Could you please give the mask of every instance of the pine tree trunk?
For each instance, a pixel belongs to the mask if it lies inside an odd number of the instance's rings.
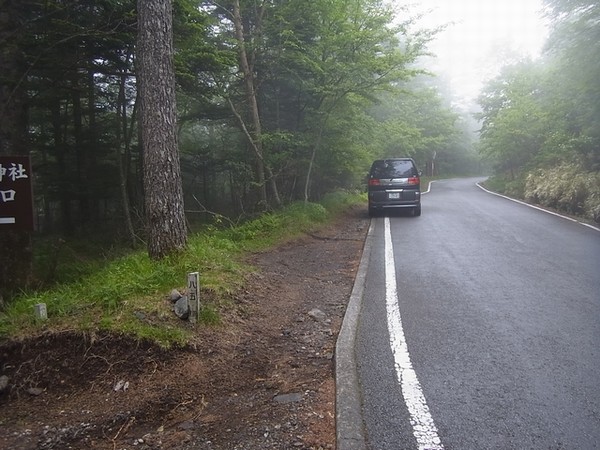
[[[126,74],[122,73],[120,77],[119,91],[116,110],[117,124],[116,122],[117,138],[117,151],[116,158],[119,171],[119,181],[124,222],[128,233],[132,248],[134,248],[136,243],[136,237],[131,214],[127,187],[128,177],[127,165],[124,161],[128,156],[128,134],[125,90],[127,78]]]
[[[175,82],[173,61],[172,8],[171,1],[159,0],[138,0],[138,44],[137,65],[138,87],[140,91],[140,122],[144,163],[144,184],[149,256],[155,260],[185,248],[187,240],[187,233],[184,210],[180,163],[177,144],[176,123]]]

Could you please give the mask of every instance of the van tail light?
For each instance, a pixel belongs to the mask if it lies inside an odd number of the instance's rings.
[[[410,185],[414,185],[419,184],[419,178],[417,177],[412,177],[408,178],[408,184]]]
[[[368,181],[369,186],[379,186],[380,184],[380,180],[378,179],[376,179],[372,178],[374,179],[369,179],[369,183]]]

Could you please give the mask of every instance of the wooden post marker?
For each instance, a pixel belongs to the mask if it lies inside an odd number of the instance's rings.
[[[191,323],[195,323],[199,320],[200,302],[200,295],[199,272],[188,273],[187,282],[187,288],[190,316],[189,314],[189,319]]]
[[[43,320],[47,320],[48,316],[47,315],[47,308],[45,303],[34,304],[34,308],[35,318]]]

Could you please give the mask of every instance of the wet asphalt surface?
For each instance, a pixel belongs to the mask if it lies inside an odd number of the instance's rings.
[[[444,449],[600,449],[600,232],[489,194],[476,187],[474,179],[438,181],[424,198],[421,218],[403,214],[388,214],[393,245],[399,306],[408,352]],[[384,264],[384,219],[378,216],[373,222],[371,254],[358,323],[356,347],[357,367],[367,447],[375,450],[418,448],[405,399],[394,368],[386,317]]]

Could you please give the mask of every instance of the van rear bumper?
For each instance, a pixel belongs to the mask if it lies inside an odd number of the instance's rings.
[[[414,207],[420,205],[421,197],[420,191],[414,190],[392,189],[388,190],[384,190],[370,191],[368,194],[369,208],[393,208]]]

